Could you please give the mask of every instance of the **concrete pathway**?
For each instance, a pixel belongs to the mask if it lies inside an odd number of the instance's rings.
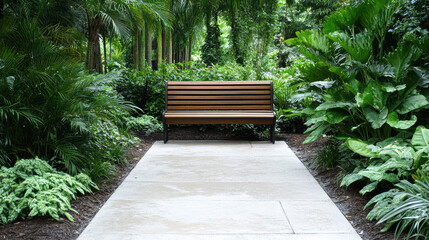
[[[272,144],[268,142],[230,141],[169,141],[166,145],[161,142],[155,143],[97,214],[80,236],[79,240],[98,239],[181,240],[198,240],[207,239],[212,240],[253,239],[270,240],[354,240],[361,239],[343,215],[288,146],[282,141]]]

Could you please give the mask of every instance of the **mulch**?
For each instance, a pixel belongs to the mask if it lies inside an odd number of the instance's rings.
[[[98,184],[99,190],[90,195],[81,196],[72,202],[72,207],[77,210],[79,214],[72,213],[75,221],[71,222],[65,219],[56,220],[46,217],[37,217],[19,221],[9,224],[0,227],[0,240],[5,239],[30,239],[39,240],[76,239],[111,195],[150,147],[154,141],[162,140],[162,133],[154,133],[149,136],[140,136],[141,140],[140,144],[128,150],[128,164],[119,167],[115,178]],[[367,220],[366,217],[369,211],[362,209],[369,199],[360,195],[358,189],[348,188],[350,189],[340,188],[337,178],[339,172],[338,169],[325,170],[321,169],[314,169],[310,167],[311,160],[316,156],[317,152],[327,144],[327,138],[322,138],[310,144],[302,144],[307,135],[295,133],[283,133],[276,136],[276,141],[283,140],[287,143],[316,179],[364,240],[374,240],[393,239],[393,234],[391,231],[386,233],[381,233],[381,226]],[[223,131],[218,131],[214,128],[208,128],[201,132],[199,127],[190,126],[172,127],[169,133],[169,139],[182,140],[227,140],[231,139],[249,140],[268,140],[268,138],[257,136],[247,136],[243,139],[243,136],[231,136],[230,133]]]

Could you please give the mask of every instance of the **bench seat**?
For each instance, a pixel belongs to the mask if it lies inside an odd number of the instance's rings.
[[[276,117],[273,107],[273,88],[272,81],[180,81],[166,82],[165,89],[165,110],[163,113],[164,135],[164,142],[168,142],[168,133],[167,128],[169,124],[258,124],[271,125],[271,140],[274,144],[274,133]]]
[[[169,110],[165,112],[165,123],[168,124],[264,124],[271,125],[275,119],[275,114],[271,111],[179,111]]]

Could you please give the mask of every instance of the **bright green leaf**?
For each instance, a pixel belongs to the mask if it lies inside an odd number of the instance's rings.
[[[425,106],[429,103],[426,98],[422,95],[419,94],[417,95],[408,96],[402,103],[398,108],[396,111],[400,114],[405,114],[412,111],[420,108]]]
[[[354,152],[366,157],[374,157],[376,154],[369,148],[368,147],[369,145],[361,140],[359,139],[353,139],[351,138],[346,141],[346,146],[347,144],[348,148]]]
[[[410,120],[399,120],[399,117],[397,113],[396,112],[392,112],[388,115],[387,120],[387,124],[388,124],[392,127],[399,129],[407,129],[414,125],[417,121],[417,117],[414,115],[412,115]]]
[[[387,107],[385,107],[379,112],[368,106],[364,110],[364,114],[367,120],[371,123],[371,127],[375,129],[378,129],[386,122],[387,118],[388,111]]]

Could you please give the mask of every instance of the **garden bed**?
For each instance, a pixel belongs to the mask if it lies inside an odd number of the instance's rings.
[[[147,137],[142,136],[141,144],[129,150],[128,165],[122,167],[117,170],[117,177],[111,180],[99,184],[100,190],[91,195],[83,196],[72,202],[73,208],[77,210],[80,214],[72,214],[75,220],[74,223],[62,218],[60,222],[48,217],[39,217],[20,221],[0,227],[0,239],[76,239],[101,207],[134,167],[138,161],[146,152],[155,140],[162,140],[162,133],[155,133]],[[373,222],[366,220],[367,211],[362,210],[368,199],[363,197],[358,193],[358,189],[346,189],[338,187],[337,177],[338,171],[334,169],[332,170],[313,169],[309,167],[312,159],[323,146],[327,144],[327,139],[322,138],[310,144],[301,144],[307,136],[302,134],[280,134],[276,136],[276,141],[285,140],[302,162],[303,162],[334,202],[348,219],[359,234],[365,240],[370,240],[393,239],[393,232],[380,233],[381,227]],[[241,137],[228,136],[225,131],[224,133],[209,127],[206,131],[202,132],[196,127],[173,127],[169,135],[170,140],[239,139],[244,140]],[[267,140],[269,138],[249,137],[245,140]]]

